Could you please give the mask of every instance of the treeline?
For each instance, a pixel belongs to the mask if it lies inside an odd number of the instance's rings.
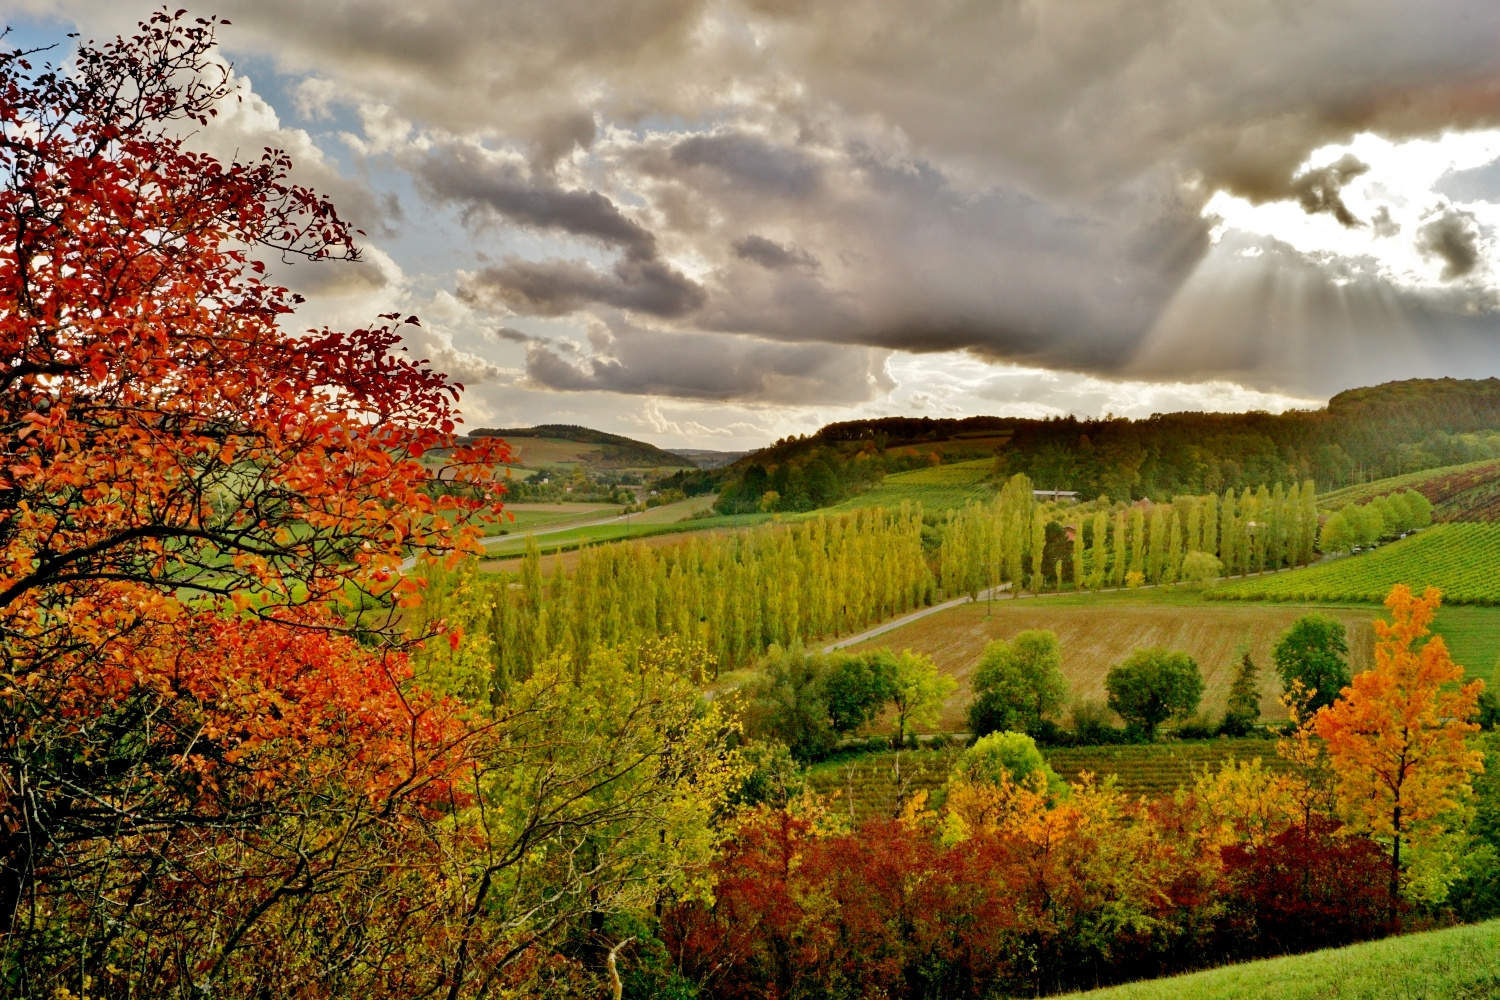
[[[1347,552],[1357,547],[1367,547],[1379,541],[1398,537],[1410,531],[1429,526],[1432,521],[1432,504],[1425,496],[1414,490],[1377,498],[1364,505],[1349,504],[1329,517],[1322,526],[1319,538],[1319,549],[1330,554]]]
[[[1035,501],[1031,481],[1024,475],[1013,476],[992,502],[950,512],[941,528],[941,585],[947,593],[973,595],[1001,583],[1036,592],[1069,584],[1078,589],[1164,584],[1190,579],[1204,581],[1225,573],[1242,574],[1311,563],[1315,555],[1319,524],[1314,483],[1224,492],[1224,496],[1177,496],[1168,503],[1109,504],[1107,498],[1087,505],[1063,508]]]
[[[1026,472],[1044,489],[1072,489],[1089,496],[1162,499],[1178,494],[1216,493],[1269,482],[1313,480],[1320,491],[1489,455],[1488,436],[1464,436],[1500,428],[1500,379],[1482,380],[1412,380],[1340,393],[1323,410],[1237,414],[1175,413],[1134,421],[1128,419],[1017,421],[1011,443],[999,456],[1003,472]]]
[[[742,467],[729,470],[723,475],[724,486],[714,506],[722,514],[740,514],[761,511],[784,512],[806,512],[829,506],[860,492],[888,474],[938,464],[943,456],[916,451],[889,453],[866,441],[861,448],[852,452],[826,446],[808,448],[776,446],[785,453],[777,462],[752,461]]]
[[[572,573],[558,559],[545,575],[535,546],[529,549],[518,572],[478,575],[472,566],[455,576],[431,566],[426,613],[434,619],[454,618],[488,647],[496,692],[530,676],[536,664],[554,653],[584,663],[597,648],[634,648],[663,635],[702,647],[719,668],[749,663],[773,647],[852,632],[932,602],[936,586],[922,548],[920,514],[907,506],[895,513],[874,508],[832,518],[818,518],[778,529],[691,538],[659,549],[638,543],[619,543],[582,549]],[[475,605],[487,609],[482,616],[471,613]]]
[[[1495,456],[1500,438],[1500,378],[1481,380],[1413,380],[1347,391],[1332,398],[1325,409],[1271,414],[1260,412],[1232,414],[1192,412],[1156,415],[1147,419],[1063,417],[1043,420],[979,417],[957,420],[894,418],[833,424],[806,438],[786,439],[735,464],[729,477],[740,507],[755,507],[770,485],[755,494],[761,472],[773,477],[783,465],[805,466],[816,453],[830,468],[856,454],[882,455],[907,449],[918,455],[931,454],[928,443],[1010,435],[997,454],[997,475],[1027,474],[1040,489],[1076,491],[1085,497],[1167,500],[1174,496],[1239,491],[1265,483],[1313,481],[1319,492],[1409,472]],[[744,483],[758,465],[755,483]]]

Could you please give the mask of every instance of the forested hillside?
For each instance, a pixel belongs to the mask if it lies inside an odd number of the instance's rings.
[[[1280,482],[1314,481],[1319,492],[1420,470],[1500,457],[1500,379],[1469,380],[1447,379],[1407,381],[1351,390],[1333,397],[1325,409],[1278,414],[1182,412],[1143,419],[1066,417],[1043,420],[979,417],[957,420],[894,418],[831,424],[810,437],[784,440],[735,464],[724,503],[749,509],[776,492],[766,509],[813,509],[825,495],[837,501],[887,472],[975,457],[974,451],[995,454],[997,478],[1025,472],[1039,488],[1076,491],[1088,498],[1169,500],[1173,495],[1213,493]]]

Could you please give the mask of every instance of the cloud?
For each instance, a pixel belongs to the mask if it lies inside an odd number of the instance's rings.
[[[673,145],[669,156],[677,166],[710,168],[741,188],[759,195],[801,200],[816,194],[821,182],[821,171],[817,164],[800,150],[781,146],[758,137],[735,132],[717,132],[691,136]]]
[[[563,189],[552,184],[549,179],[528,178],[518,164],[486,155],[482,150],[449,145],[418,160],[414,174],[434,200],[458,204],[467,216],[477,220],[487,212],[504,221],[533,229],[550,230],[597,241],[639,258],[652,258],[656,251],[655,239],[647,229],[625,216],[611,200],[595,190]]]
[[[567,392],[606,392],[699,400],[748,401],[763,404],[804,404],[812,401],[842,406],[868,401],[895,387],[885,369],[887,351],[816,344],[779,344],[753,338],[675,332],[643,328],[619,321],[595,326],[589,334],[593,349],[587,357],[564,357],[549,341],[534,337],[526,340],[526,375],[533,386]]]
[[[664,318],[681,316],[701,306],[705,299],[703,289],[661,261],[624,256],[610,271],[602,271],[585,262],[556,259],[536,262],[509,256],[503,265],[488,267],[460,279],[459,296],[472,303],[503,306],[518,313],[543,316],[562,316],[592,305],[604,305]]]
[[[533,383],[696,398],[781,399],[779,384],[738,372],[714,382],[690,360],[717,350],[737,366],[762,355],[773,369],[798,348],[806,364],[853,363],[853,380],[819,375],[798,390],[844,400],[869,391],[870,358],[894,351],[1141,379],[1213,378],[1290,392],[1324,392],[1323,364],[1342,385],[1453,364],[1468,372],[1492,362],[1482,345],[1500,334],[1488,262],[1497,217],[1475,204],[1500,191],[1489,159],[1464,161],[1408,189],[1375,158],[1344,147],[1364,135],[1403,141],[1500,126],[1500,6],[1489,0],[1305,0],[1290,16],[1284,0],[1077,0],[1064,4],[927,4],[914,0],[788,3],[777,0],[429,0],[227,0],[229,49],[271,59],[304,113],[352,135],[353,168],[323,162],[335,198],[365,219],[417,218],[411,195],[458,214],[469,229],[455,234],[447,212],[423,212],[421,235],[390,251],[415,286],[456,290],[473,309],[544,318],[578,328],[622,310],[652,333],[619,333],[617,346],[578,357],[528,343],[539,354]],[[1283,208],[1274,241],[1244,245],[1210,207],[1229,194],[1255,207]],[[117,23],[128,0],[27,0],[93,23]],[[1312,252],[1289,235],[1302,226],[1365,240]],[[296,157],[318,161],[317,136],[287,134]],[[453,343],[479,357],[479,334],[464,328]],[[364,180],[374,176],[402,198],[383,203]],[[629,346],[647,342],[669,354],[653,364]],[[682,378],[671,378],[672,351],[685,357]]]
[[[778,243],[759,235],[752,234],[733,242],[732,247],[736,257],[754,262],[764,268],[774,271],[791,268],[818,269],[821,265],[812,255],[791,245]]]
[[[1353,228],[1364,224],[1351,213],[1339,194],[1351,180],[1369,171],[1370,167],[1352,154],[1347,154],[1334,164],[1320,168],[1307,170],[1293,179],[1291,189],[1304,210],[1310,214],[1327,213],[1333,215],[1342,226]]]
[[[1471,274],[1479,264],[1480,256],[1478,244],[1479,234],[1474,216],[1470,213],[1448,208],[1418,231],[1417,246],[1425,255],[1443,260],[1442,281],[1449,282]]]

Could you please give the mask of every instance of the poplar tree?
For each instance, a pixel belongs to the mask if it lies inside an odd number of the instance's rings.
[[[1038,506],[1033,512],[1030,545],[1031,550],[1032,588],[1034,593],[1040,594],[1044,586],[1045,529],[1048,519],[1044,510]]]
[[[1122,586],[1125,576],[1127,564],[1126,530],[1127,518],[1127,513],[1123,509],[1116,512],[1113,524],[1113,561],[1110,571],[1111,584],[1116,587]]]
[[[1145,553],[1144,534],[1145,527],[1144,512],[1140,506],[1132,506],[1130,510],[1130,541],[1129,572],[1144,574]]]
[[[1168,547],[1166,569],[1163,575],[1163,582],[1170,584],[1175,582],[1179,575],[1183,557],[1182,544],[1182,535],[1177,511],[1173,509],[1170,515],[1168,526]]]
[[[1187,552],[1203,551],[1202,532],[1202,517],[1203,513],[1202,506],[1196,497],[1192,499],[1187,518]]]
[[[1218,497],[1214,494],[1209,492],[1203,499],[1202,530],[1200,550],[1223,559],[1219,541],[1219,526],[1221,517],[1218,507]]]
[[[1151,518],[1146,576],[1151,583],[1160,583],[1164,574],[1167,551],[1166,536],[1166,508],[1159,504],[1153,506]]]
[[[1095,513],[1092,526],[1093,530],[1090,570],[1091,574],[1091,588],[1096,591],[1100,590],[1105,586],[1108,555],[1107,541],[1109,518],[1107,511],[1099,508]]]
[[[1226,576],[1233,574],[1240,564],[1238,558],[1238,530],[1235,495],[1232,488],[1226,490],[1224,496],[1219,515],[1220,557],[1224,564]]]
[[[1086,580],[1084,562],[1084,518],[1080,514],[1073,526],[1072,553],[1072,581],[1076,592],[1082,592]],[[1061,589],[1061,572],[1058,576],[1058,588]]]

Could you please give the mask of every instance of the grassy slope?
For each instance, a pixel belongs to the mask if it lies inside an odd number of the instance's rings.
[[[1199,662],[1206,681],[1204,709],[1222,712],[1242,643],[1247,643],[1262,671],[1260,681],[1264,717],[1272,719],[1284,718],[1278,703],[1279,681],[1271,665],[1270,648],[1286,628],[1309,609],[1300,606],[1202,602],[1196,592],[1183,588],[1152,588],[1123,593],[995,600],[992,617],[987,617],[985,602],[969,604],[935,614],[852,648],[910,648],[931,655],[942,670],[959,680],[959,688],[948,701],[938,729],[962,732],[972,670],[986,644],[993,639],[1007,638],[1024,629],[1046,628],[1059,634],[1063,656],[1063,670],[1075,697],[1104,700],[1103,679],[1109,668],[1137,647],[1161,645],[1190,652]],[[1369,665],[1373,640],[1374,608],[1331,608],[1327,610],[1350,627],[1353,666],[1357,671]]]
[[[1409,489],[1419,489],[1425,484],[1454,474],[1493,467],[1500,467],[1500,462],[1491,458],[1470,463],[1435,468],[1350,486],[1318,495],[1319,506],[1329,510],[1337,510],[1349,503],[1363,504],[1374,498]]]
[[[970,500],[986,501],[994,495],[993,489],[986,481],[995,467],[992,458],[910,471],[891,475],[866,492],[822,511],[826,514],[833,515],[853,510],[879,506],[898,510],[904,500],[921,504],[926,514],[964,506]]]
[[[764,514],[707,517],[684,520],[711,506],[714,496],[701,496],[631,515],[628,521],[620,520],[537,536],[536,540],[542,553],[571,549],[584,545],[657,535],[751,526],[772,521],[772,515]],[[488,547],[489,558],[505,558],[523,553],[526,546],[526,534],[512,531],[512,538]],[[590,520],[608,515],[607,511]]]
[[[1500,920],[1399,937],[1347,947],[1235,965],[1172,978],[1146,981],[1069,996],[1091,1000],[1311,1000],[1472,1000],[1500,997]]]
[[[1220,588],[1215,595],[1221,599],[1379,601],[1399,582],[1419,590],[1428,585],[1440,588],[1450,603],[1500,604],[1500,524],[1446,524],[1436,526],[1376,550],[1294,571],[1252,578]]]

